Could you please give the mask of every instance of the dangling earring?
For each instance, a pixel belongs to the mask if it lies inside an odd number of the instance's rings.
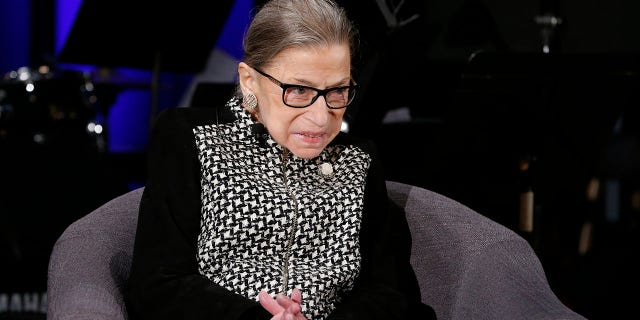
[[[255,95],[251,93],[250,93],[243,95],[243,99],[242,104],[246,109],[250,111],[254,111],[256,109],[257,105],[257,99]]]

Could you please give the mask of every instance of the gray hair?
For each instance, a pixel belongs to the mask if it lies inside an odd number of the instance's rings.
[[[357,30],[347,16],[345,10],[332,0],[270,0],[262,6],[253,18],[243,40],[244,60],[250,67],[262,68],[270,63],[274,56],[286,49],[294,47],[302,47],[325,46],[335,44],[348,44],[352,59],[357,48]]]

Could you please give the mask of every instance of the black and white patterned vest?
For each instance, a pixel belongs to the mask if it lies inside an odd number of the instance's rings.
[[[351,290],[360,268],[359,234],[366,176],[371,160],[368,154],[362,150],[348,145],[330,145],[315,159],[302,159],[291,154],[269,137],[262,144],[250,128],[256,123],[235,98],[226,105],[235,113],[237,120],[230,123],[201,126],[194,128],[202,171],[202,212],[201,229],[198,241],[198,260],[200,273],[231,291],[255,300],[262,289],[274,296],[277,292],[290,294],[294,287],[302,291],[302,311],[310,319],[324,319],[335,307],[341,293]]]

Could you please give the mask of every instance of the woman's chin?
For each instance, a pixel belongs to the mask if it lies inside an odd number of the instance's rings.
[[[291,147],[293,148],[289,148],[289,151],[299,158],[310,159],[316,157],[322,152],[323,148],[324,147]]]

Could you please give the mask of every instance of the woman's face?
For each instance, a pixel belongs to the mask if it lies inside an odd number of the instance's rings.
[[[241,62],[238,69],[241,83],[244,94],[252,93],[257,97],[258,107],[253,112],[259,122],[263,124],[276,142],[301,158],[312,158],[318,155],[340,131],[343,117],[347,108],[337,109],[331,109],[327,107],[325,97],[320,97],[312,104],[305,108],[292,108],[283,103],[283,89],[267,77],[259,73],[246,64]],[[282,83],[303,85],[319,89],[323,89],[341,86],[346,86],[350,84],[350,51],[347,45],[333,45],[326,47],[300,48],[291,48],[283,51],[277,55],[271,63],[260,70],[276,79]]]

